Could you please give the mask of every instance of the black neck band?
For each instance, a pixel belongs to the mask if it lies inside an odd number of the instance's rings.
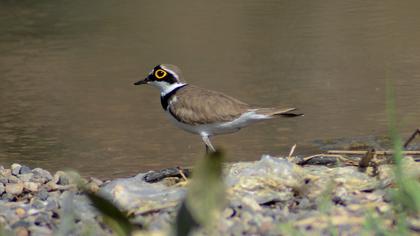
[[[164,110],[167,110],[169,104],[169,100],[172,95],[178,90],[186,86],[187,86],[187,84],[183,84],[185,85],[182,85],[178,87],[177,87],[165,95],[163,96],[161,96],[161,104]]]

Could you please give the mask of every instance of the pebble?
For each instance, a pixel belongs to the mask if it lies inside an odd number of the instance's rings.
[[[21,166],[19,173],[19,174],[23,175],[21,174],[26,174],[31,173],[31,169],[29,167],[22,165],[24,166]]]
[[[21,218],[25,216],[26,214],[26,213],[25,209],[21,208],[17,208],[15,211],[17,215]]]
[[[103,181],[99,179],[94,177],[91,177],[90,176],[89,181],[94,183],[99,186],[103,185]]]
[[[4,185],[8,183],[8,179],[6,178],[1,178],[0,176],[0,183]]]
[[[11,170],[12,174],[16,176],[19,175],[21,167],[23,167],[19,164],[15,163],[11,165]]]
[[[28,230],[24,227],[19,227],[15,229],[15,235],[18,236],[29,236],[29,234]]]
[[[278,224],[285,222],[301,222],[302,226],[308,225],[315,229],[322,224],[317,203],[325,182],[338,176],[342,179],[340,189],[336,187],[334,192],[340,195],[332,200],[339,205],[332,204],[331,208],[348,215],[330,214],[351,219],[352,214],[362,214],[365,209],[362,201],[379,203],[377,213],[389,213],[392,209],[387,201],[386,191],[365,194],[358,185],[346,180],[353,178],[357,184],[360,180],[369,181],[369,175],[362,178],[350,168],[336,168],[326,169],[311,166],[310,176],[320,176],[305,184],[305,178],[309,175],[306,169],[291,164],[285,161],[277,161],[267,157],[254,163],[235,163],[237,171],[227,174],[229,181],[227,199],[227,206],[221,214],[222,223],[216,230],[216,235],[278,235]],[[62,219],[69,219],[64,214],[71,214],[73,235],[81,235],[88,226],[94,227],[94,235],[110,235],[110,231],[104,225],[99,215],[85,195],[79,192],[75,187],[70,188],[71,180],[64,172],[58,171],[52,176],[50,172],[39,168],[32,169],[21,164],[13,164],[11,170],[0,166],[0,224],[16,235],[28,235],[35,236],[51,235],[59,229]],[[125,210],[131,210],[136,217],[134,221],[139,225],[144,225],[146,230],[161,230],[169,227],[176,214],[179,201],[185,196],[186,190],[185,185],[176,185],[166,186],[160,182],[152,184],[143,182],[144,173],[139,176],[103,182],[95,178],[90,178],[87,187],[92,191],[96,191],[107,196]],[[304,220],[312,219],[311,223],[303,224]],[[306,233],[314,233],[311,228]],[[344,229],[341,224],[336,227]],[[151,212],[144,215],[140,212]],[[344,198],[346,204],[341,203]]]
[[[41,200],[36,198],[36,200],[35,198],[32,202],[32,207],[34,207],[36,209],[40,209],[44,208],[47,204],[47,203]]]
[[[35,220],[35,222],[34,220],[35,225],[41,226],[46,225],[49,223],[50,219],[48,215],[44,213],[45,214],[39,214]]]
[[[11,183],[7,184],[5,188],[6,192],[10,194],[17,195],[21,194],[23,192],[24,184],[22,183]]]
[[[11,169],[0,169],[0,176],[2,176],[7,177],[11,175]]]
[[[52,199],[48,199],[46,205],[45,209],[48,210],[52,210],[57,209],[59,208],[59,204],[57,200]]]
[[[29,227],[30,233],[31,236],[44,236],[53,235],[53,234],[52,230],[47,227],[37,226],[38,225],[34,225]],[[94,235],[93,233],[92,235]]]
[[[21,180],[17,177],[13,175],[9,176],[7,179],[9,184],[10,183],[19,183],[23,181]]]
[[[37,192],[39,188],[39,184],[38,183],[30,182],[24,182],[24,189],[25,189],[31,192]]]
[[[3,199],[1,200],[7,200],[11,202],[15,201],[16,199],[15,195],[10,193],[9,193],[5,192],[7,193],[2,194],[1,198]]]
[[[26,221],[21,220],[19,221],[18,221],[10,226],[12,227],[10,228],[16,229],[21,227],[24,228],[28,228],[30,225],[30,223]]]
[[[36,196],[41,200],[43,201],[48,200],[46,199],[50,196],[49,195],[48,191],[44,188],[40,190],[39,190]]]
[[[21,174],[19,177],[19,179],[25,182],[30,181],[31,181],[32,177],[33,179],[34,174],[30,172],[29,173]]]
[[[53,178],[51,174],[47,171],[40,168],[34,168],[32,171],[32,172],[34,175],[34,177],[33,178],[38,180],[42,182],[40,183],[45,183],[52,180]],[[38,182],[39,181],[31,180],[34,182]]]

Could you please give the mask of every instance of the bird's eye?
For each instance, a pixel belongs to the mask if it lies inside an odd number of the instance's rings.
[[[155,71],[155,76],[157,79],[161,79],[165,77],[167,74],[167,72],[161,69],[159,69]]]

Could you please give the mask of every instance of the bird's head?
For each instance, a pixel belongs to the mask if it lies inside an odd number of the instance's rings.
[[[160,64],[153,68],[146,78],[135,83],[133,85],[150,84],[160,89],[161,93],[164,94],[172,89],[185,84],[181,78],[181,72],[178,67],[174,65],[164,64]]]

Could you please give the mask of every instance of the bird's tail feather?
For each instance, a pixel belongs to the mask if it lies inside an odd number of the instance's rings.
[[[293,111],[297,110],[295,109],[297,108],[259,108],[254,111],[258,114],[265,115],[271,117],[279,116],[288,117],[292,117],[303,116],[303,114],[301,113],[294,113]]]

